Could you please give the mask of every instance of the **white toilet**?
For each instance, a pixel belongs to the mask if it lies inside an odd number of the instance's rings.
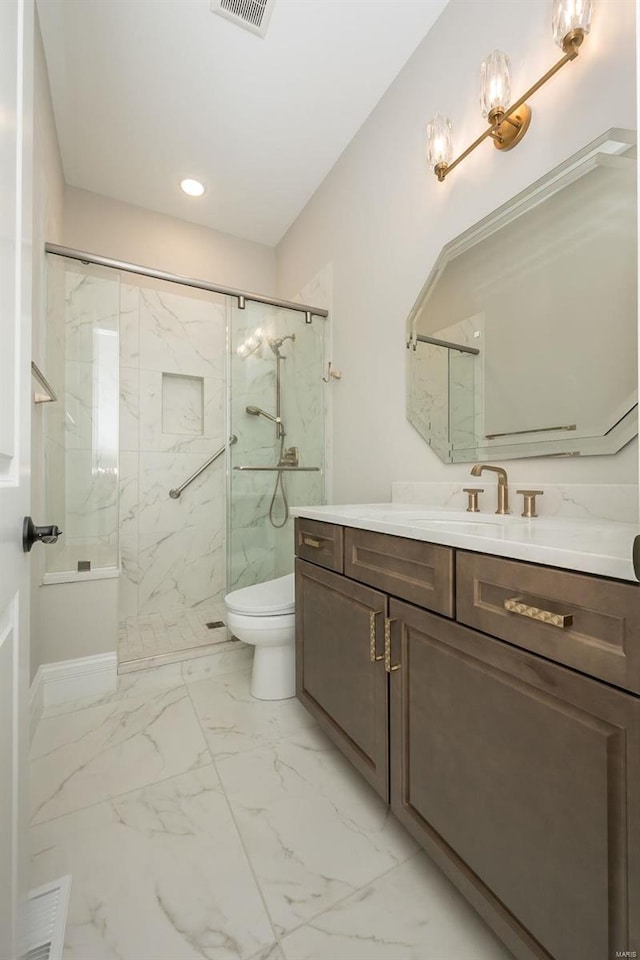
[[[232,635],[244,642],[255,646],[251,686],[251,693],[256,698],[266,700],[278,700],[295,696],[295,614],[294,575],[290,574],[282,577],[234,591],[225,596],[227,615],[227,626]]]

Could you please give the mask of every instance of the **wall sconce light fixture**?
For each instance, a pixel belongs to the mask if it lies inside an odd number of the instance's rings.
[[[554,41],[563,49],[564,56],[511,106],[510,57],[495,49],[482,64],[480,76],[481,86],[480,98],[482,113],[490,126],[465,150],[453,162],[452,124],[445,116],[438,113],[427,126],[427,160],[440,182],[460,163],[487,138],[491,138],[497,150],[509,150],[516,146],[527,132],[531,117],[531,110],[526,101],[566,64],[578,57],[579,49],[591,27],[593,0],[553,0],[552,29]]]

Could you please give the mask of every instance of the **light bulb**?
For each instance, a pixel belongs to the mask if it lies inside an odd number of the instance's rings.
[[[205,188],[202,183],[194,179],[187,178],[180,181],[180,186],[184,193],[193,197],[199,197],[203,195],[205,191]]]
[[[510,78],[510,58],[504,53],[496,48],[482,64],[480,74],[480,96],[482,115],[488,118],[489,122],[493,123],[497,115],[504,113],[510,104],[511,99]]]
[[[575,49],[581,44],[584,37],[590,32],[593,9],[593,0],[554,0],[552,16],[552,29],[554,41],[566,52],[570,52],[568,48]]]
[[[452,126],[447,117],[437,114],[427,125],[427,160],[430,167],[438,174],[438,168],[443,169],[450,163],[453,154],[452,135]]]

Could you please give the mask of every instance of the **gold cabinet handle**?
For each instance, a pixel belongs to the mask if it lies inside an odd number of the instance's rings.
[[[302,541],[304,545],[316,549],[318,549],[322,547],[324,540],[315,538],[308,536],[303,536]]]
[[[370,661],[373,663],[384,660],[384,655],[378,655],[376,648],[377,647],[376,638],[377,631],[376,618],[383,611],[370,611],[369,616],[369,629],[370,651]]]
[[[396,618],[385,618],[384,625],[384,650],[385,670],[390,673],[400,669],[400,664],[391,666],[391,625],[396,622]]]
[[[504,600],[504,608],[506,611],[538,621],[543,622],[555,627],[564,628],[572,625],[573,619],[573,615],[569,614],[557,614],[525,603],[522,597],[513,597]]]

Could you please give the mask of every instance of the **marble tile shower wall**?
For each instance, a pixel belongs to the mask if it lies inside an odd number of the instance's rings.
[[[291,504],[320,504],[325,502],[326,442],[325,430],[329,420],[327,404],[332,386],[324,383],[322,377],[326,375],[325,355],[328,351],[327,321],[314,316],[311,327],[298,314],[300,332],[295,351],[291,351],[291,363],[285,366],[283,393],[287,429],[290,436],[286,444],[296,444],[300,449],[300,463],[304,466],[321,466],[321,472],[289,475],[286,479]],[[331,266],[327,265],[304,286],[294,300],[331,310]],[[275,531],[275,562],[278,576],[293,570],[293,526],[290,522],[285,528]]]
[[[323,319],[315,318],[309,326],[301,313],[251,303],[245,311],[233,311],[233,345],[240,343],[260,328],[267,337],[283,337],[294,333],[295,341],[286,341],[282,347],[281,380],[281,416],[286,433],[285,447],[297,446],[301,466],[324,466],[324,398],[321,380],[324,348]],[[255,473],[233,471],[231,507],[231,589],[281,576],[293,569],[293,524],[291,520],[278,529],[269,522],[269,511],[277,475],[271,472]],[[240,358],[232,352],[232,425],[239,442],[233,449],[233,463],[276,464],[280,454],[280,444],[276,439],[274,426],[267,420],[246,415],[246,405],[260,406],[270,413],[275,413],[276,359],[268,344],[264,345],[250,357]],[[323,496],[323,473],[284,473],[284,485],[289,504],[321,503]],[[275,518],[277,523],[284,517],[281,494],[278,490]]]
[[[47,342],[48,365],[62,402],[52,404],[47,412],[45,454],[49,507],[52,516],[63,517],[64,538],[47,553],[47,572],[75,570],[80,559],[90,561],[93,567],[116,566],[118,539],[117,475],[118,309],[118,278],[96,267],[66,267],[63,276],[57,263],[51,263],[49,315],[52,335]],[[58,322],[61,309],[64,317],[63,325]],[[64,290],[64,305],[59,301]]]
[[[282,335],[283,331],[275,329],[276,308],[258,303],[249,303],[243,312],[232,306],[231,334],[232,338],[231,369],[231,424],[238,441],[231,450],[233,466],[245,464],[265,465],[277,462],[278,450],[274,425],[262,417],[251,417],[245,412],[248,405],[258,406],[270,413],[275,413],[275,358],[269,347],[263,344],[259,350],[244,358],[238,356],[235,348],[259,329],[269,336]],[[229,590],[264,581],[275,576],[275,532],[269,523],[268,516],[275,474],[231,471],[230,523],[231,533]]]
[[[223,301],[180,295],[168,290],[122,282],[120,309],[120,618],[175,613],[219,600],[225,592],[226,578],[225,463],[222,457],[194,481],[177,500],[169,498],[169,490],[181,484],[206,458],[224,443],[225,367],[225,306]]]

